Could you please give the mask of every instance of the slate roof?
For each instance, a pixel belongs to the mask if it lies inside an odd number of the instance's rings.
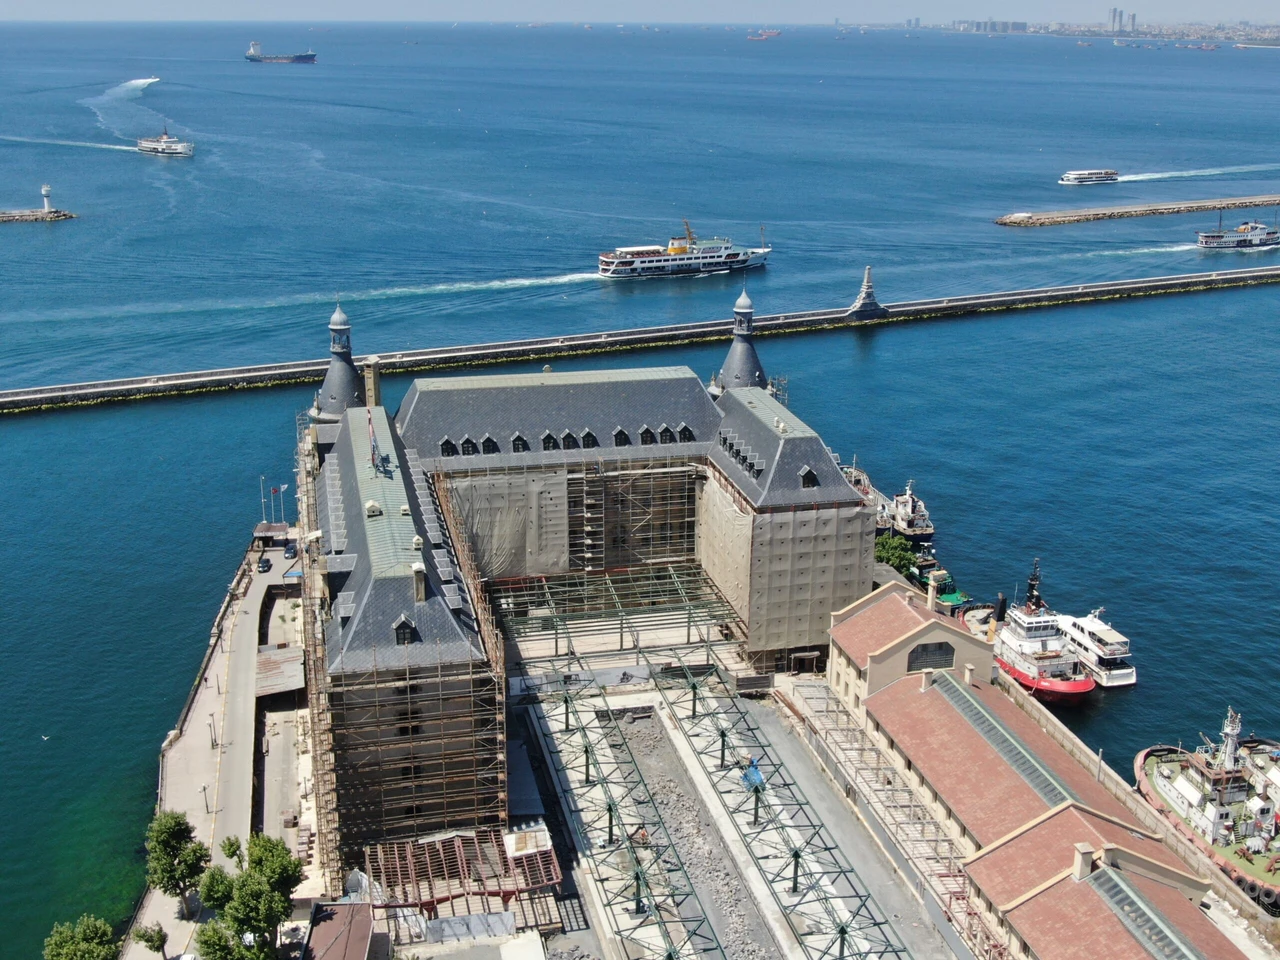
[[[817,503],[861,504],[862,498],[848,482],[821,438],[792,412],[762,388],[727,389],[716,402],[723,415],[710,455],[711,461],[758,507],[787,506]],[[810,475],[817,485],[805,487],[805,475]]]
[[[353,407],[344,413],[338,438],[323,466],[319,516],[327,551],[331,551],[330,586],[335,615],[326,627],[328,667],[334,673],[485,659],[476,636],[445,600],[446,591],[423,519],[423,507],[408,468],[409,456],[393,435],[391,424],[383,408]],[[393,626],[402,615],[412,619],[417,642],[397,645]],[[427,571],[426,600],[415,601],[413,563],[422,563]],[[372,501],[381,509],[378,516],[366,517],[366,504]],[[375,471],[370,425],[380,466]],[[414,535],[424,536],[422,548],[414,548]]]

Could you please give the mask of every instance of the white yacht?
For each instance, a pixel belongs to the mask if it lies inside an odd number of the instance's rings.
[[[137,140],[137,149],[141,152],[155,155],[189,157],[193,156],[194,150],[194,144],[190,142],[184,142],[168,134],[166,125],[161,136],[149,138],[142,138]]]
[[[1077,171],[1067,171],[1057,182],[1062,185],[1081,185],[1099,183],[1110,183],[1117,182],[1119,178],[1117,171],[1113,170],[1081,170]]]
[[[1227,230],[1222,229],[1221,220],[1217,231],[1197,231],[1198,247],[1206,249],[1249,249],[1275,246],[1280,244],[1280,230],[1257,221],[1246,221],[1236,228]]]
[[[1136,683],[1136,669],[1128,659],[1130,655],[1130,640],[1101,618],[1104,608],[1098,608],[1085,617],[1058,615],[1059,626],[1070,644],[1074,647],[1083,665],[1102,687],[1116,687],[1129,686]]]
[[[717,237],[699,241],[685,219],[685,236],[671,238],[666,246],[656,245],[620,247],[600,255],[598,272],[601,277],[628,278],[730,272],[764,265],[772,248],[763,244],[757,248],[736,245],[730,239]]]

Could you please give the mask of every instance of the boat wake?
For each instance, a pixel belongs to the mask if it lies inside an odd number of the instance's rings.
[[[55,145],[77,147],[133,152],[137,152],[135,147],[113,144],[107,144],[91,142],[71,141],[51,139],[43,139],[7,136],[0,136],[0,141],[23,143]]]
[[[158,113],[133,102],[139,99],[150,85],[159,81],[157,76],[126,81],[111,88],[99,95],[78,101],[81,105],[89,107],[96,115],[101,127],[122,138],[133,139],[140,135],[150,135],[149,131],[163,123],[164,119]]]
[[[1254,165],[1214,168],[1194,170],[1160,172],[1140,174],[1124,175],[1118,177],[1118,182],[1140,182],[1212,177],[1244,173],[1266,172],[1280,170],[1280,164],[1262,164]]]
[[[377,289],[343,295],[343,300],[375,300],[405,297],[518,289],[534,287],[557,286],[587,282],[598,279],[598,273],[592,272],[568,274],[539,278],[516,278],[485,281],[465,281],[419,286]],[[313,299],[311,294],[299,303],[322,302],[327,298]]]

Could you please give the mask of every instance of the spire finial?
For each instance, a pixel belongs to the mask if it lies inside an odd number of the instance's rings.
[[[850,315],[860,319],[878,318],[887,316],[887,310],[879,304],[875,297],[870,266],[864,268],[863,282],[857,298],[850,309]]]

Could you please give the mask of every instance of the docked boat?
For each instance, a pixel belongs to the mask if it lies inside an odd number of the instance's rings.
[[[1224,231],[1220,218],[1219,228],[1215,231],[1197,231],[1197,246],[1203,249],[1252,249],[1269,247],[1280,245],[1280,229],[1257,221],[1246,221],[1236,228]]]
[[[192,157],[194,152],[194,144],[190,142],[185,142],[168,134],[166,125],[162,134],[156,137],[137,139],[137,149],[141,152],[161,156]]]
[[[315,52],[309,49],[306,53],[285,55],[264,55],[259,41],[251,41],[249,50],[244,54],[246,61],[260,63],[306,63],[315,64],[317,56]]]
[[[907,482],[905,491],[895,496],[887,506],[889,533],[904,537],[915,544],[932,543],[935,530],[924,502],[913,493],[913,480]]]
[[[1058,183],[1062,185],[1083,185],[1099,183],[1113,183],[1118,181],[1120,175],[1114,170],[1080,170],[1078,171],[1069,171],[1063,174]]]
[[[1276,797],[1280,795],[1280,741],[1253,736],[1241,738],[1242,722],[1241,715],[1229,707],[1221,731],[1221,741],[1216,743],[1201,734],[1203,744],[1193,750],[1158,744],[1137,754],[1133,768],[1139,792],[1169,821],[1175,830],[1196,845],[1245,894],[1273,916],[1280,916],[1280,824],[1276,816]]]
[[[1100,618],[1105,609],[1098,608],[1085,617],[1059,615],[1060,626],[1067,639],[1076,650],[1085,668],[1103,688],[1130,686],[1136,684],[1136,669],[1130,661],[1130,640]]]
[[[697,238],[685,219],[685,236],[671,238],[666,246],[656,245],[620,247],[599,256],[598,274],[603,278],[628,278],[719,273],[764,266],[772,248],[763,244],[757,248],[736,245],[730,239],[715,237],[705,241]]]

